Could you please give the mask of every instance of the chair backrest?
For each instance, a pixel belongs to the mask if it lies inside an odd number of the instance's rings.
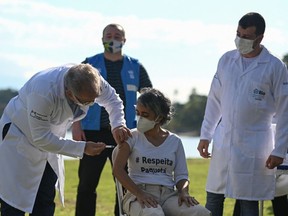
[[[124,194],[123,188],[121,184],[118,180],[119,179],[115,178],[116,189],[117,191],[117,195],[119,210],[119,216],[126,216],[128,215],[124,213],[122,206],[122,202]],[[113,165],[118,151],[118,146],[116,146],[113,151],[112,153],[112,157]]]
[[[276,171],[276,175],[280,175],[283,174],[288,175],[288,165],[286,164],[282,164],[278,166]]]

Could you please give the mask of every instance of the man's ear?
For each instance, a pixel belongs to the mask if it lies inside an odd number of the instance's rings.
[[[65,89],[65,93],[68,98],[71,99],[73,98],[73,94],[71,90]]]
[[[264,37],[264,34],[260,34],[262,35],[259,35],[257,39],[256,39],[259,43],[260,44]]]

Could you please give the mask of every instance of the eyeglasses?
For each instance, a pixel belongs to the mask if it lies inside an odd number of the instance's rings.
[[[75,100],[75,103],[80,106],[90,106],[94,105],[94,101],[92,101],[82,102],[81,99],[79,99],[73,92],[72,94]]]

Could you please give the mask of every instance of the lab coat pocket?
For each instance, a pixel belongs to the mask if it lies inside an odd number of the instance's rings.
[[[217,127],[213,137],[213,149],[220,149],[224,147],[224,148],[226,147],[225,144],[229,143],[225,141],[225,136],[224,127],[220,123]]]
[[[255,106],[255,108],[263,108],[267,107],[268,99],[270,94],[269,89],[269,85],[266,84],[253,81],[251,81],[251,85],[249,87],[249,91],[248,100],[251,105]]]

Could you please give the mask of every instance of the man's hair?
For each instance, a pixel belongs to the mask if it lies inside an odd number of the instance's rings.
[[[100,96],[101,88],[100,79],[101,81],[100,75],[97,69],[96,69],[89,64],[78,64],[80,65],[73,66],[69,69],[65,75],[64,80],[64,84],[66,89],[70,90],[74,93],[81,93],[83,92],[94,91],[98,97],[99,94]]]
[[[102,35],[104,36],[105,31],[107,27],[112,27],[116,28],[120,31],[122,32],[124,39],[125,37],[125,31],[123,27],[119,24],[113,23],[109,24],[103,29]]]
[[[254,12],[250,12],[250,13],[245,14],[239,21],[238,25],[245,29],[249,27],[255,26],[256,28],[256,36],[263,34],[264,34],[265,30],[265,21],[263,17],[258,13]]]
[[[160,125],[163,125],[169,122],[172,118],[173,112],[173,108],[170,99],[166,97],[163,93],[158,90],[154,88],[145,88],[141,89],[141,94],[138,98],[137,103],[139,103],[148,108],[153,112],[154,112],[157,117],[162,117],[161,122],[160,120]]]

